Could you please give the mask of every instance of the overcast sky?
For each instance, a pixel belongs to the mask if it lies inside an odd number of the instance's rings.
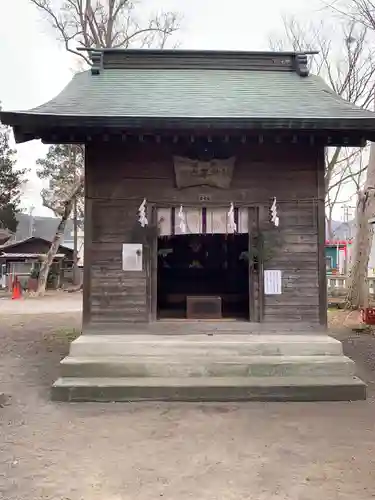
[[[68,82],[76,68],[75,61],[67,54],[46,20],[28,0],[0,0],[1,7],[0,24],[0,100],[5,110],[25,110],[44,103],[59,93]],[[158,9],[179,11],[183,17],[181,31],[176,35],[182,49],[212,49],[267,50],[269,46],[269,38],[271,34],[282,30],[282,16],[290,14],[306,19],[319,14],[320,0],[232,0],[228,2],[213,0],[140,0],[142,12],[160,10]],[[35,173],[35,160],[45,154],[46,147],[36,141],[17,145],[19,165],[31,169],[23,200],[23,208],[28,209],[34,205],[34,215],[52,214],[42,206],[39,193],[42,186]]]

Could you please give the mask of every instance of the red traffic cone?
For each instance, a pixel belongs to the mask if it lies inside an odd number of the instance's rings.
[[[12,300],[16,300],[21,298],[21,289],[20,284],[17,279],[15,279],[13,284],[12,295]]]

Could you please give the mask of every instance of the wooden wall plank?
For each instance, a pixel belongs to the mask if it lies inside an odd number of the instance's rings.
[[[100,325],[154,320],[156,316],[156,263],[150,261],[152,252],[145,252],[146,266],[142,272],[126,273],[122,271],[122,243],[132,242],[132,230],[137,221],[139,205],[145,197],[150,205],[169,206],[183,204],[194,206],[208,205],[198,200],[202,194],[208,195],[212,206],[225,206],[232,202],[240,206],[253,206],[260,214],[260,230],[278,236],[274,254],[264,265],[266,269],[281,269],[283,274],[283,294],[275,297],[267,296],[263,298],[263,272],[259,274],[257,309],[258,320],[271,321],[321,321],[323,312],[318,285],[322,286],[322,268],[318,262],[318,248],[322,259],[323,230],[319,222],[322,214],[322,208],[317,209],[318,184],[321,180],[321,149],[311,147],[306,155],[306,147],[275,145],[271,148],[238,143],[233,152],[237,158],[231,188],[227,190],[204,187],[197,187],[180,190],[175,186],[173,154],[183,155],[187,144],[165,144],[162,140],[160,144],[99,144],[87,145],[87,159],[85,251],[85,309],[86,321]],[[270,225],[268,218],[269,202],[276,195],[281,225],[277,230]],[[317,175],[317,163],[320,169]]]
[[[319,311],[319,320],[320,324],[326,327],[327,325],[327,309],[328,305],[327,290],[327,278],[325,252],[325,242],[326,238],[325,223],[325,158],[323,149],[322,149],[316,163],[317,187],[318,192],[317,213],[318,241],[318,266],[320,298]]]

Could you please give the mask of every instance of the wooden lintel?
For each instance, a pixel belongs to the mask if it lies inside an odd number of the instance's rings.
[[[343,136],[339,134],[338,135],[334,135],[326,137],[322,137],[321,140],[324,145],[331,147],[343,147],[347,146],[356,147],[364,147],[366,144],[366,140],[359,136],[355,135],[347,136]]]
[[[237,136],[236,140],[243,144],[255,141],[261,145],[266,143],[270,140],[277,144],[304,144],[307,146],[321,145],[331,147],[349,146],[352,147],[364,147],[368,141],[358,134],[351,133],[344,135],[338,132],[327,134],[290,132],[288,135],[261,134],[254,136],[243,134],[235,136],[230,133],[215,137],[211,135],[204,135],[200,136],[207,144],[211,144],[216,141],[225,144],[230,143]],[[53,131],[50,135],[44,137],[44,143],[59,144],[78,144],[91,143],[96,141],[111,142],[118,142],[123,143],[136,140],[141,143],[150,140],[155,143],[160,143],[167,137],[160,133],[151,133],[147,135],[143,134],[119,133],[115,134],[110,131],[103,132],[97,131],[81,131],[73,134],[69,131],[63,134]],[[182,142],[183,136],[176,134],[171,134],[168,139],[174,143]],[[184,138],[191,143],[197,142],[197,135],[189,135]]]

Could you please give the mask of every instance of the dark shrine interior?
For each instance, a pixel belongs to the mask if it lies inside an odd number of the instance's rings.
[[[160,237],[158,241],[158,318],[186,318],[186,296],[221,296],[223,318],[228,318],[249,320],[249,283],[248,260],[248,234],[192,234]]]

